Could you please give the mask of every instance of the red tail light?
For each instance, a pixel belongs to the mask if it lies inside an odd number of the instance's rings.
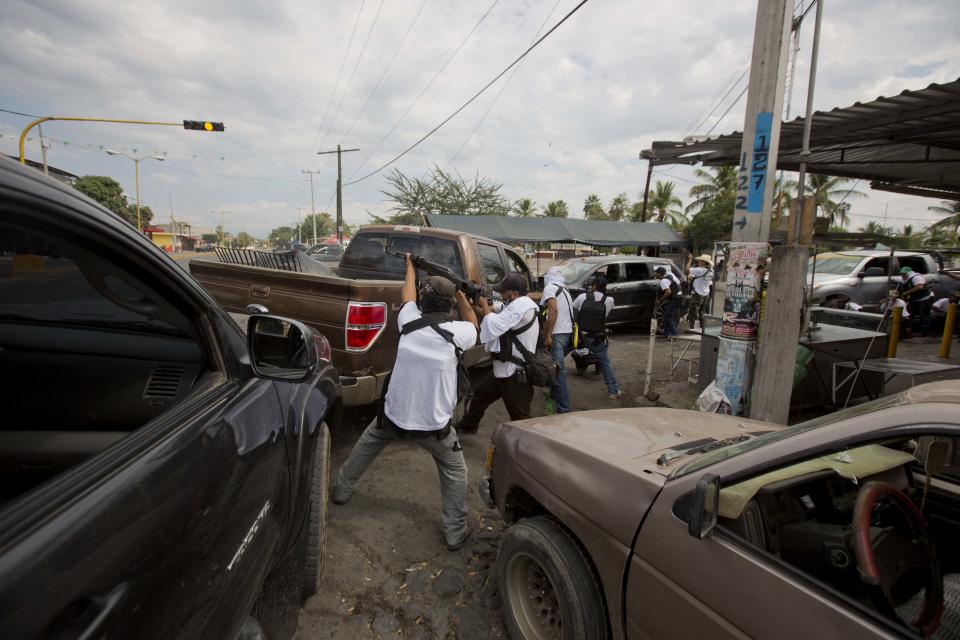
[[[370,348],[382,331],[386,322],[386,304],[381,302],[372,303],[350,302],[347,309],[346,322],[346,338],[345,342],[347,351],[364,351]]]

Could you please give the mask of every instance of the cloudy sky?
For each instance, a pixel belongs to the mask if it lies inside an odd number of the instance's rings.
[[[175,216],[209,230],[218,222],[214,210],[226,210],[227,229],[265,236],[273,227],[296,222],[298,206],[309,213],[310,189],[301,170],[314,169],[316,210],[334,211],[335,156],[315,154],[340,144],[361,149],[343,156],[345,178],[358,179],[382,166],[442,121],[578,3],[574,0],[328,0],[319,2],[237,0],[108,2],[101,0],[5,0],[0,11],[0,108],[31,114],[155,120],[211,119],[225,122],[226,133],[200,133],[177,128],[56,122],[44,126],[51,164],[74,173],[111,175],[134,194],[133,162],[101,151],[116,148],[134,155],[164,153],[165,161],[141,161],[141,199],[166,218],[172,200]],[[530,197],[540,204],[563,198],[579,218],[585,196],[596,192],[606,202],[621,191],[638,200],[647,168],[636,156],[653,141],[742,129],[744,99],[733,103],[744,84],[735,84],[749,61],[757,0],[642,2],[638,0],[590,0],[510,74],[393,167],[415,176],[435,165],[495,179],[511,199]],[[826,4],[815,107],[825,109],[960,78],[960,3],[955,0],[832,0]],[[853,202],[854,228],[887,215],[888,225],[924,225],[934,200],[876,192]],[[386,185],[383,171],[344,189],[346,221],[360,224],[390,208],[380,192]],[[803,113],[814,12],[803,26],[792,114]],[[29,118],[0,112],[0,150],[16,154],[16,137]],[[692,168],[673,167],[654,176],[676,181],[682,198],[692,183]],[[28,144],[28,157],[40,159],[39,139]]]

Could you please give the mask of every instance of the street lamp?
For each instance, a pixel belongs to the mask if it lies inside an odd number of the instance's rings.
[[[138,232],[142,233],[140,206],[139,173],[139,162],[144,159],[153,159],[159,161],[163,161],[164,157],[158,154],[148,154],[137,157],[131,156],[124,152],[110,149],[103,150],[109,155],[120,155],[134,161],[135,167],[136,200],[137,222],[137,226]]]

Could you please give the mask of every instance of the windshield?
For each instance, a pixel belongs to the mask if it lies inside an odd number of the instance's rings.
[[[773,431],[714,450],[693,460],[675,471],[671,477],[678,477],[686,475],[741,454],[796,435],[810,430],[883,409],[901,404],[905,394],[901,393],[881,398],[874,401],[832,413],[777,431]]]
[[[576,282],[587,273],[596,267],[596,263],[577,260],[563,262],[558,266],[565,279],[566,283],[570,284]]]
[[[816,261],[815,272],[819,274],[850,275],[857,267],[863,259],[861,256],[854,256],[839,254],[828,253],[816,256]],[[814,258],[810,258],[809,262],[808,273],[814,270]]]

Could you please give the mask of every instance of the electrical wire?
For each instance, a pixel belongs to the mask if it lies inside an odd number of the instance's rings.
[[[707,132],[704,136],[709,136],[730,112],[732,108],[738,104],[740,100],[746,93],[749,87],[749,81],[740,93],[728,107],[726,110]]]
[[[467,42],[487,18],[500,0],[494,0],[491,4],[440,67],[437,71],[412,102],[375,147],[364,159],[351,175],[347,178],[348,182],[352,179],[381,148],[401,123],[419,102],[451,62],[459,53]]]
[[[505,90],[522,66],[522,63],[514,69],[501,86],[497,93],[465,140],[447,162],[444,168],[445,170],[456,159],[476,133]],[[535,41],[549,21],[561,1],[557,0],[538,29],[533,39]]]
[[[355,184],[375,175],[391,165],[421,144],[461,112],[508,72],[571,17],[589,1],[582,0],[546,33],[491,80],[455,111],[414,143],[382,166],[360,178],[351,182],[347,182],[344,186]]]
[[[0,108],[0,112],[2,112],[20,116],[34,118],[39,118],[44,117],[34,114],[23,113],[17,111]]]

